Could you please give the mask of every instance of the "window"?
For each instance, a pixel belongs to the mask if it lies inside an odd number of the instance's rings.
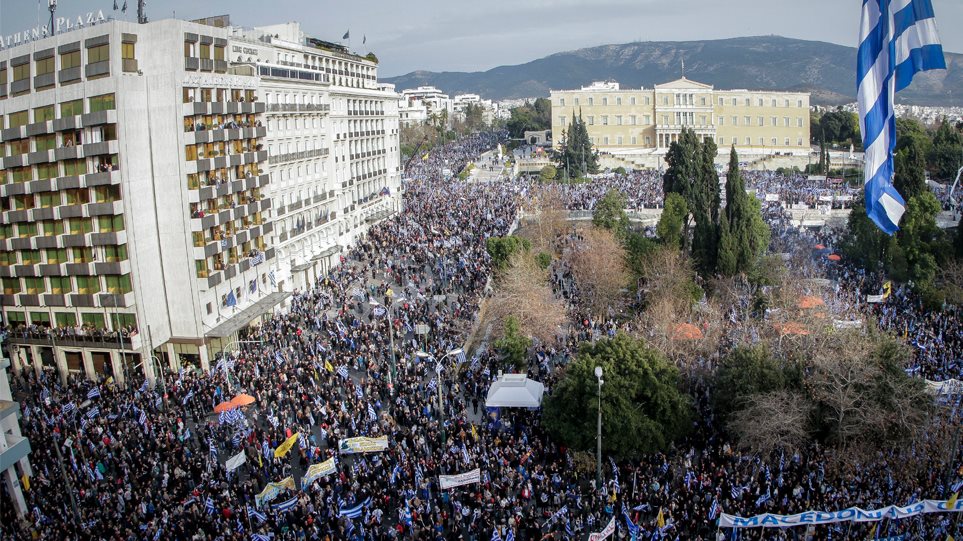
[[[100,313],[82,313],[81,316],[83,325],[91,327],[98,329],[102,329],[106,328],[105,319],[104,314]]]
[[[34,111],[34,122],[43,122],[55,119],[55,111],[53,105],[43,107],[35,108]]]
[[[604,145],[608,145],[609,143],[609,139],[607,136],[603,138],[603,143]]]
[[[644,141],[645,139],[645,145],[649,148],[652,144],[651,136],[645,136]]]
[[[66,160],[63,162],[64,166],[64,176],[78,176],[87,174],[86,159],[78,159],[76,160]]]
[[[786,137],[784,141],[784,146],[788,146],[787,147],[791,145],[791,141],[789,137]]]
[[[618,138],[617,136],[617,145],[622,145],[623,143],[623,137],[619,136]]]
[[[45,292],[45,282],[43,278],[37,277],[25,277],[24,280],[24,286],[25,293],[30,294],[40,294]]]
[[[559,122],[562,126],[566,126],[566,120],[567,120],[565,116],[560,116],[559,118]]]
[[[746,99],[745,97],[745,102],[744,102],[746,107],[750,107],[751,105],[751,99],[747,97]]]
[[[602,104],[603,106],[607,106],[608,104],[608,99],[607,97],[603,97],[602,100]]]
[[[721,116],[718,119],[718,125],[720,126],[724,126],[725,124],[725,118]]]
[[[211,46],[208,44],[203,44],[203,42],[200,46],[200,53],[199,58],[204,59],[211,59],[211,50],[210,52]]]
[[[791,126],[789,117],[784,117],[783,119],[785,128],[786,127],[790,127]]]
[[[774,127],[778,126],[778,121],[777,117],[773,116],[772,118],[771,116],[771,126]]]
[[[109,61],[109,44],[100,45],[98,46],[87,48],[87,65],[96,63]]]
[[[18,236],[21,238],[31,237],[37,235],[37,228],[36,223],[20,223],[17,225],[18,231]]]
[[[637,117],[634,115],[629,115],[628,118],[628,124],[631,125],[635,125],[637,120]]]
[[[771,107],[777,107],[777,100],[775,99],[771,99]]]
[[[64,294],[68,293],[72,290],[71,285],[70,277],[49,277],[50,287],[50,292],[54,294]]]
[[[623,119],[621,115],[616,115],[615,118],[615,124],[619,126],[623,125]]]
[[[757,106],[759,107],[763,107],[764,105],[764,100],[761,98],[757,98]]]
[[[83,100],[78,99],[78,100],[67,101],[60,104],[60,110],[61,118],[74,116],[83,114]]]
[[[88,248],[74,248],[72,252],[72,258],[75,263],[89,263],[93,261],[93,253],[91,248],[87,247]]]
[[[130,275],[123,275],[119,276],[115,275],[109,275],[105,277],[106,287],[107,291],[114,294],[125,294],[131,292],[132,288],[131,287]]]
[[[77,326],[77,319],[75,314],[70,312],[56,312],[55,315],[55,320],[57,325],[61,327],[73,326]],[[69,293],[69,278],[68,280],[67,290],[62,293]]]
[[[30,75],[30,67],[29,62],[21,65],[13,67],[13,82],[16,82],[24,80],[29,79]]]
[[[17,183],[27,182],[33,179],[30,167],[18,167],[12,169],[11,177],[13,182]]]
[[[23,126],[29,123],[29,114],[27,110],[11,113],[8,117],[8,128],[12,128],[16,127]]]
[[[122,59],[130,60],[135,58],[135,43],[124,42],[121,46],[122,54]]]
[[[803,140],[802,138],[798,138],[797,141],[797,146],[802,146],[803,144]]]
[[[79,50],[74,51],[61,54],[61,70],[79,67],[81,63],[81,54]]]
[[[91,223],[89,219],[83,218],[76,218],[70,220],[69,225],[69,234],[83,234],[88,233],[92,231]],[[75,255],[77,249],[75,249]],[[75,257],[76,260],[76,254]]]
[[[53,220],[43,222],[43,232],[45,236],[50,236],[59,235],[63,233],[63,226],[61,221]],[[54,204],[59,204],[59,201],[55,201]],[[48,254],[50,252],[48,249]]]
[[[209,273],[207,265],[207,259],[201,260],[195,260],[195,266],[196,276],[199,278],[205,278],[209,276]]]
[[[637,104],[636,97],[630,97],[630,105],[634,105],[633,106]]]
[[[184,43],[184,57],[194,57],[194,43],[186,41]]]
[[[616,105],[621,106],[622,104],[622,99],[621,97],[617,97],[616,100]]]
[[[707,98],[705,97],[701,97],[701,104],[702,106],[706,106],[707,104]]]
[[[718,140],[720,146],[724,145],[725,143],[725,138],[723,137],[719,137]]]
[[[580,98],[576,97],[574,99],[574,105],[577,106],[579,105],[579,99]]]
[[[765,126],[764,117],[761,116],[757,118],[758,122],[757,126],[761,127]]]
[[[19,278],[2,278],[3,289],[3,293],[8,295],[13,294],[19,293],[21,291]]]
[[[54,73],[55,67],[55,59],[52,55],[51,57],[43,59],[38,60],[35,62],[36,76],[42,75]]]
[[[127,248],[126,244],[117,246],[109,245],[104,247],[105,260],[108,262],[120,262],[128,259]]]
[[[565,105],[565,100],[564,98],[560,98],[559,101],[559,105],[562,107],[566,106]]]
[[[801,108],[802,106],[803,108],[803,102],[800,98],[800,100],[797,100],[797,107]]]
[[[118,232],[124,230],[124,222],[122,214],[115,216],[98,216],[98,232]]]
[[[803,118],[799,117],[797,119],[796,125],[797,123],[797,127],[802,128],[804,124],[803,122]]]
[[[43,180],[52,178],[56,178],[58,175],[58,166],[56,162],[51,163],[41,163],[37,165],[37,180]]]
[[[92,294],[100,292],[100,288],[99,277],[95,276],[77,276],[75,278],[77,286],[77,292],[81,294]],[[84,314],[84,318],[86,319],[87,314]]]
[[[651,123],[651,116],[649,115],[644,115],[644,119],[643,124],[646,125],[650,125]]]
[[[594,99],[593,97],[589,97],[588,100],[588,104],[589,106],[593,106],[594,104]]]
[[[745,145],[747,146],[751,146],[751,141],[750,137],[746,137],[745,141]]]
[[[6,67],[5,67],[1,69],[0,70],[0,85],[4,85],[3,86],[7,85],[8,81],[8,73]]]
[[[10,141],[7,145],[7,156],[11,156],[19,154],[26,154],[30,152],[30,145],[29,139],[17,139]]]
[[[115,105],[114,94],[103,94],[105,95],[96,96],[89,98],[89,104],[90,112],[95,112],[107,110],[115,110]]]
[[[587,117],[588,121],[588,125],[594,125],[594,116],[591,115]]]
[[[601,120],[602,118],[602,124],[603,126],[607,126],[608,124],[608,115],[602,115]]]
[[[720,106],[724,106],[724,99],[723,97],[719,97],[718,100],[718,105]]]
[[[23,265],[31,265],[36,264],[41,262],[41,254],[39,250],[21,250],[21,260]]]

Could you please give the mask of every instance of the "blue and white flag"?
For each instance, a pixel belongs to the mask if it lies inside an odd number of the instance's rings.
[[[456,358],[457,364],[462,364],[466,362],[466,356],[464,351],[460,349],[456,355]]]
[[[629,533],[630,535],[630,539],[634,540],[638,538],[640,531],[640,527],[633,522],[628,512],[627,508],[623,504],[622,511],[622,515]]]
[[[371,499],[369,496],[367,499],[353,507],[349,508],[340,508],[339,517],[345,517],[351,519],[355,519],[360,517],[364,508],[371,504]]]
[[[141,410],[138,421],[142,426],[146,426],[147,418],[145,410]]]
[[[250,507],[248,504],[247,509],[248,516],[255,519],[261,524],[267,521],[267,517],[262,513],[255,508]]]
[[[147,391],[149,384],[149,382],[145,379],[138,391],[138,392],[143,393]]]
[[[364,394],[363,393],[363,389],[362,391],[361,385],[356,385],[355,388],[356,397],[360,400],[363,399]]]
[[[709,511],[709,517],[708,517],[710,521],[715,520],[718,516],[720,511],[720,507],[718,501],[718,499],[714,499]]]
[[[216,461],[218,457],[218,452],[216,447],[212,440],[209,439],[209,451],[211,459]]]
[[[862,7],[860,38],[857,56],[857,96],[860,126],[865,156],[864,177],[865,202],[868,215],[882,231],[890,235],[897,231],[899,222],[905,211],[906,203],[893,185],[894,165],[893,155],[896,145],[896,127],[894,105],[895,93],[907,87],[917,72],[947,68],[937,30],[931,0],[864,0]]]
[[[254,533],[256,534],[252,534],[251,541],[271,541],[271,538],[267,535],[262,534],[258,534]]]
[[[87,398],[90,399],[96,398],[101,396],[101,394],[99,389],[100,388],[95,386],[89,390],[87,394]]]
[[[207,514],[212,515],[216,513],[216,509],[212,500],[211,497],[208,497],[205,502],[205,506],[207,513]]]
[[[378,418],[377,414],[374,408],[371,404],[368,404],[367,409],[369,417],[371,421],[376,421]]]
[[[194,396],[194,392],[195,391],[191,390],[185,396],[182,401],[182,405],[186,405],[186,403]]]
[[[282,512],[287,511],[293,508],[297,505],[297,497],[293,497],[289,500],[276,504],[271,505],[272,509],[278,512]]]
[[[91,409],[87,411],[86,417],[90,419],[93,419],[99,415],[99,409],[98,407],[94,407]]]
[[[348,379],[349,375],[348,369],[346,365],[342,365],[337,369],[337,373],[344,379]]]
[[[514,532],[510,529],[506,535],[505,540],[506,541],[515,541]]]
[[[501,537],[498,530],[498,529],[497,525],[493,531],[491,541],[502,541]]]
[[[74,411],[75,411],[77,407],[75,403],[71,402],[64,405],[62,411],[63,414],[69,414]]]

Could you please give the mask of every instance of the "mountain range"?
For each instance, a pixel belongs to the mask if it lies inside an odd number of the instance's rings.
[[[550,90],[576,89],[593,81],[610,80],[619,82],[623,88],[651,87],[681,77],[684,59],[685,77],[723,89],[811,91],[813,104],[836,105],[855,101],[856,87],[855,79],[856,49],[835,44],[773,36],[759,36],[703,41],[668,42],[640,42],[606,45],[558,53],[523,64],[497,67],[483,72],[439,72],[419,71],[384,79],[400,90],[428,85],[437,87],[449,94],[476,93],[488,99],[547,97]],[[898,94],[897,103],[934,106],[963,106],[963,54],[945,53],[947,69],[918,74],[912,85]]]

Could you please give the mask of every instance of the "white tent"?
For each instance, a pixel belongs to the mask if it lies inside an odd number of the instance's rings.
[[[540,406],[544,392],[544,385],[539,382],[527,378],[525,374],[504,374],[499,376],[489,389],[486,401],[486,407],[532,408]]]

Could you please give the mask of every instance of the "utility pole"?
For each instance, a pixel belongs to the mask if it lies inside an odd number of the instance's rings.
[[[71,504],[72,512],[75,524],[78,529],[80,528],[80,517],[72,483],[66,472],[64,465],[63,458],[60,448],[60,433],[56,429],[53,433],[54,445],[56,452],[61,473],[66,485]]]
[[[598,406],[597,429],[597,483],[596,488],[599,492],[602,487],[602,435],[601,430],[602,424],[601,401],[601,389],[603,382],[602,377],[603,371],[600,366],[596,366],[594,372],[598,381]]]

